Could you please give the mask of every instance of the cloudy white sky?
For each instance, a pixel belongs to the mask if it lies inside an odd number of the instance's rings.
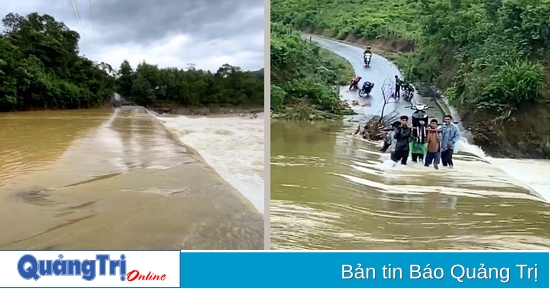
[[[26,15],[33,12],[50,15],[81,34],[80,53],[93,60],[106,62],[117,68],[125,58],[135,67],[142,60],[157,64],[161,67],[187,67],[189,63],[194,63],[197,68],[215,70],[224,63],[255,70],[264,67],[264,0],[48,0],[1,0],[0,11],[1,19],[10,12]],[[76,22],[70,2],[76,3],[82,28]]]

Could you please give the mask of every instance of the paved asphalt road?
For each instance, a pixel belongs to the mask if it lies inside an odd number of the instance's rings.
[[[349,92],[347,87],[341,87],[341,98],[351,103],[354,100],[358,100],[360,104],[370,103],[370,107],[354,107],[354,109],[359,115],[376,115],[380,114],[384,102],[381,90],[385,82],[392,81],[395,75],[402,76],[396,65],[380,55],[374,54],[371,60],[370,67],[365,67],[363,61],[362,57],[364,49],[356,46],[311,35],[304,35],[305,40],[310,38],[320,46],[335,53],[348,60],[352,65],[355,70],[356,75],[362,76],[362,82],[367,80],[375,84],[370,98],[366,99],[359,97],[357,91]],[[385,115],[395,110],[400,114],[405,114],[410,116],[413,112],[410,108],[406,108],[411,105],[401,99],[400,104],[394,102],[386,104]],[[427,112],[440,114],[438,109],[434,107]],[[360,116],[356,116],[354,119],[363,118]],[[413,103],[418,99],[416,96]]]

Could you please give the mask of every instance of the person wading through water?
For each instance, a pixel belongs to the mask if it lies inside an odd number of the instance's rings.
[[[402,165],[406,165],[409,153],[409,143],[412,133],[412,129],[408,125],[408,116],[402,115],[400,118],[400,126],[394,130],[394,134],[395,150],[391,157],[392,161],[396,163],[400,161]]]
[[[391,148],[390,152],[393,153],[395,148],[395,142],[393,138],[394,136],[395,129],[399,127],[400,125],[400,121],[396,121],[392,123],[391,128],[394,129],[388,132],[387,132],[384,138],[384,142],[382,147],[380,150],[381,152],[385,152],[389,149],[387,148]]]
[[[446,115],[444,118],[444,123],[438,128],[442,131],[441,150],[441,157],[442,165],[446,167],[453,168],[454,166],[452,158],[453,154],[458,150],[457,142],[459,141],[460,137],[460,131],[457,125],[452,122],[452,116]]]
[[[419,143],[417,138],[414,138],[410,143],[410,148],[409,148],[411,155],[411,160],[415,163],[420,162],[422,163],[424,159],[424,156],[426,152],[426,144]]]
[[[435,169],[438,169],[438,167],[440,160],[441,137],[441,131],[437,131],[438,123],[437,119],[432,119],[428,128],[427,129],[428,134],[427,137],[427,151],[425,159],[425,166],[428,167],[433,163]]]

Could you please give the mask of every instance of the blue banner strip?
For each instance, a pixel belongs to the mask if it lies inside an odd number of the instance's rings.
[[[439,252],[435,251],[399,252],[329,252],[323,251],[289,252],[266,251],[262,252],[181,252],[181,288],[188,288],[549,288],[549,252]]]

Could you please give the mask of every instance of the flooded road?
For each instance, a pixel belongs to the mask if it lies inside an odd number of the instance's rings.
[[[418,165],[388,169],[383,163],[388,157],[377,152],[376,146],[348,136],[353,132],[354,127],[334,123],[302,124],[279,122],[271,124],[271,153],[272,157],[271,178],[271,243],[273,249],[332,249],[336,250],[431,249],[550,249],[550,207],[538,196],[519,184],[502,170],[471,154],[461,152],[455,156],[455,170],[442,169],[438,171]]]
[[[541,161],[492,159],[484,156],[480,149],[463,141],[459,147],[459,153],[454,157],[455,169],[436,170],[417,164],[393,167],[388,166],[389,155],[380,153],[376,144],[350,137],[358,124],[352,122],[318,123],[273,121],[271,125],[271,245],[273,249],[389,250],[397,249],[455,250],[488,249],[550,249],[550,207],[544,197],[550,195],[548,177],[550,163]],[[381,81],[396,74],[396,68],[380,57],[374,57],[370,68],[365,70],[360,63],[363,49],[322,39],[321,45],[351,59],[352,63],[363,79]],[[381,106],[380,91],[375,89],[371,106],[358,108],[357,112],[366,116],[378,114]],[[390,104],[401,113],[411,113],[399,104]],[[359,99],[355,94],[342,92],[344,99]],[[432,117],[441,117],[436,112]]]
[[[181,144],[150,114],[138,106],[113,110],[106,109],[92,110],[15,113],[0,114],[0,245],[0,249],[151,249],[263,249],[263,217],[246,198],[223,179],[205,162],[195,150]]]
[[[224,115],[207,117],[171,116],[162,116],[158,118],[179,140],[195,149],[214,170],[225,180],[240,192],[253,203],[257,210],[263,213],[264,209],[264,161],[265,157],[264,140],[264,113],[258,113],[253,118],[250,114],[238,115]]]

